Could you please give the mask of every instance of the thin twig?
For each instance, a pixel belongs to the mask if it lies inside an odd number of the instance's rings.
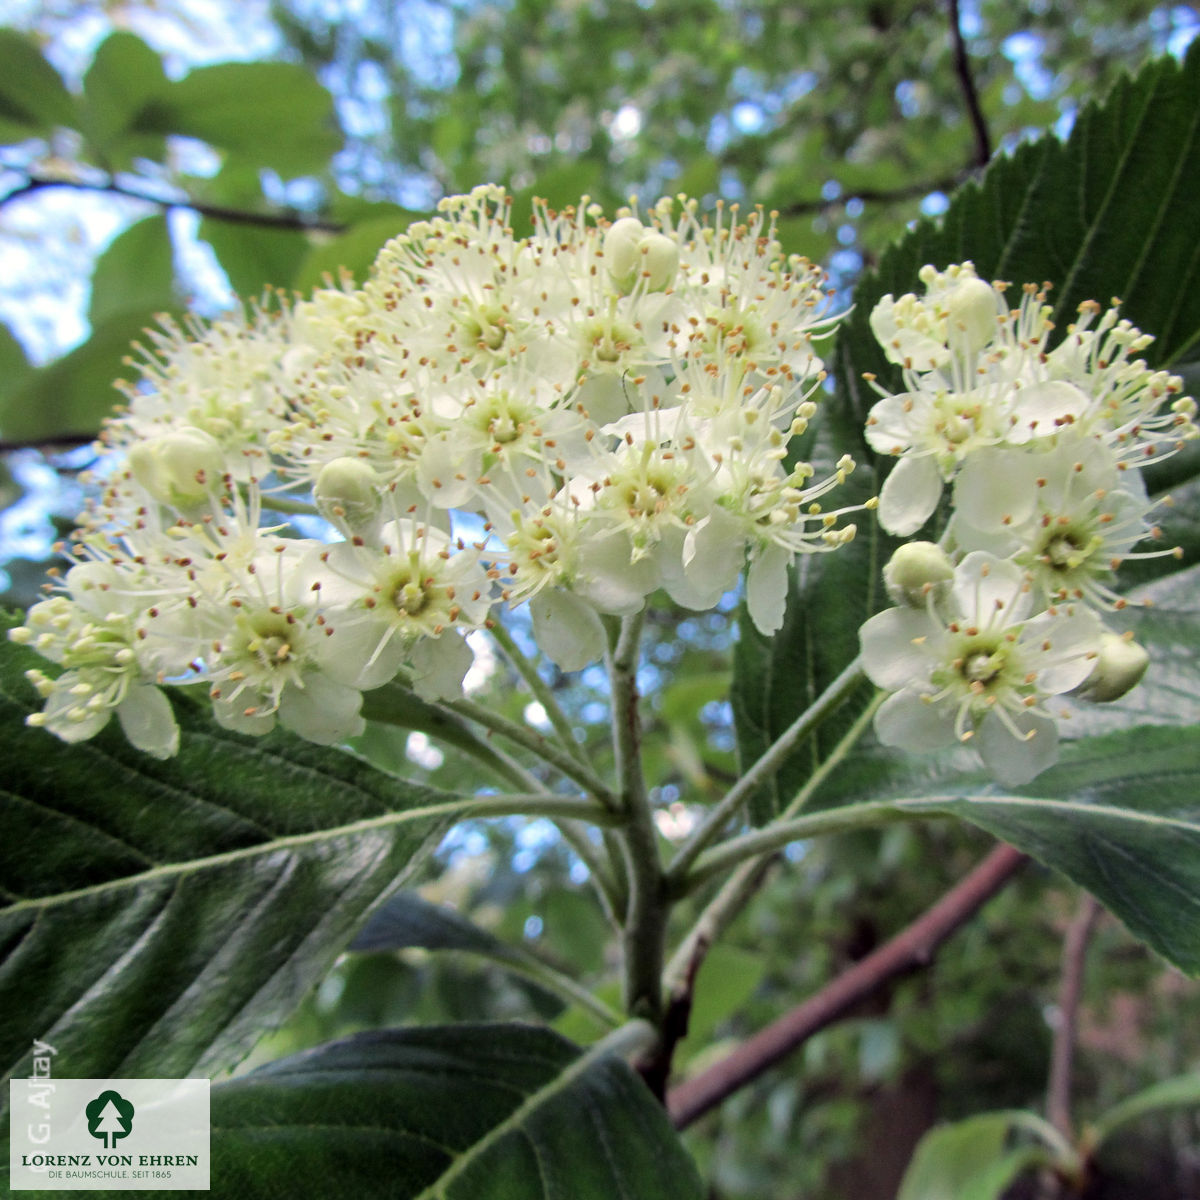
[[[840,706],[864,679],[860,660],[856,657],[830,684],[825,690],[771,745],[729,790],[721,801],[707,814],[677,853],[668,870],[668,879],[680,878],[702,852],[722,830],[731,818],[748,802],[754,791],[776,773],[796,747]]]
[[[968,171],[908,184],[888,189],[858,188],[833,197],[799,201],[779,207],[778,216],[785,217],[820,214],[845,205],[853,199],[865,203],[887,203],[922,197],[933,192],[951,192],[970,177]]]
[[[879,827],[888,824],[926,820],[946,814],[938,813],[932,803],[903,803],[888,800],[851,803],[776,822],[754,831],[729,839],[703,854],[685,876],[672,878],[671,894],[678,897],[689,894],[705,882],[748,860],[772,853],[792,843],[814,837]]]
[[[759,888],[770,866],[776,859],[778,851],[742,863],[706,905],[669,961],[664,974],[664,984],[671,1004],[690,1009],[691,987],[708,951],[740,913]],[[880,693],[848,729],[828,756],[813,773],[781,815],[786,821],[796,817],[811,797],[857,743],[869,725],[884,693]],[[680,1037],[687,1035],[685,1028]]]
[[[974,870],[903,931],[838,976],[816,994],[742,1044],[725,1059],[668,1093],[668,1109],[676,1128],[684,1128],[792,1052],[814,1034],[841,1019],[860,1002],[902,974],[929,965],[941,944],[968,920],[1017,873],[1027,857],[1008,845],[999,845]]]
[[[51,189],[64,189],[105,194],[149,204],[166,211],[183,209],[226,223],[268,228],[336,234],[345,232],[347,224],[293,212],[257,212],[206,202],[189,197],[177,198],[162,197],[123,185],[112,179],[105,182],[41,177],[29,174],[25,182],[0,198],[0,208],[24,196]]]
[[[500,621],[496,620],[488,625],[489,631],[544,711],[564,749],[583,764],[587,762],[586,754],[576,739],[571,722],[561,708],[551,688],[541,677],[537,669],[537,665],[524,654],[508,630]]]
[[[24,439],[0,439],[0,454],[30,449],[35,449],[47,454],[52,454],[61,449],[67,449],[89,444],[97,440],[100,435],[98,430],[83,432],[57,432],[39,437]]]
[[[1046,1115],[1051,1124],[1069,1141],[1073,1135],[1071,1097],[1074,1055],[1078,1018],[1089,940],[1100,910],[1100,904],[1086,892],[1065,935],[1058,1002],[1058,1019],[1054,1032],[1046,1105]]]
[[[616,810],[618,801],[611,791],[593,772],[536,730],[508,719],[487,706],[465,698],[445,702],[445,707],[528,750],[581,786],[608,808]]]
[[[987,165],[991,158],[991,138],[985,117],[983,113],[972,73],[962,32],[958,0],[948,0],[950,31],[953,53],[954,66],[972,128],[975,144],[974,165],[981,168]]]

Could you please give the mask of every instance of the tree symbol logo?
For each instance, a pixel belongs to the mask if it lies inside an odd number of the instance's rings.
[[[105,1148],[111,1150],[118,1139],[125,1137],[131,1132],[135,1110],[134,1105],[112,1089],[103,1092],[85,1106],[89,1134],[104,1141]]]

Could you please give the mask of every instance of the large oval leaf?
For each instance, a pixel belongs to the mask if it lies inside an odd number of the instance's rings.
[[[257,740],[219,729],[194,701],[177,704],[183,743],[178,757],[160,763],[132,749],[114,727],[90,742],[69,746],[22,723],[36,698],[21,669],[44,663],[31,652],[0,642],[0,754],[6,766],[0,802],[0,1066],[4,1077],[25,1072],[34,1036],[53,1043],[72,1076],[176,1076],[215,1073],[237,1061],[265,1029],[282,1019],[342,950],[370,907],[406,878],[456,806],[451,797],[384,774],[347,754],[311,745],[281,731]]]
[[[134,133],[139,115],[161,99],[171,89],[159,55],[139,37],[128,31],[117,31],[110,35],[98,48],[83,81],[83,109],[82,122],[88,145],[108,170],[128,170],[136,157],[159,159],[165,158],[166,146],[161,134]]]
[[[140,318],[147,312],[166,311],[175,306],[173,245],[166,216],[161,214],[141,219],[118,234],[98,258],[93,274],[88,319],[94,328],[103,328],[108,322],[118,322],[132,312]]]
[[[962,768],[969,756],[957,751],[946,757],[905,756],[874,747],[850,758],[819,792],[815,806],[834,828],[874,811],[883,822],[897,813],[914,817],[942,812],[965,819],[1030,854],[1090,891],[1140,939],[1188,974],[1200,975],[1200,727],[1142,726],[1064,744],[1060,763],[1020,788],[1000,793],[983,772]]]
[[[294,63],[260,62],[256,63],[223,63],[196,68],[139,111],[130,128],[134,132],[184,135],[202,140],[243,162],[291,177],[323,171],[341,143],[332,96],[306,68]]]
[[[57,125],[73,126],[77,120],[75,103],[57,71],[46,59],[32,39],[14,29],[0,29],[0,143],[13,142],[48,133]]]
[[[94,328],[89,338],[62,357],[12,378],[0,378],[0,429],[7,438],[53,442],[62,435],[91,435],[122,398],[113,381],[127,372],[131,346],[163,313],[162,306],[142,311],[128,310],[111,315]]]
[[[593,1051],[583,1056],[573,1044],[545,1029],[515,1025],[463,1025],[369,1032],[281,1061],[212,1089],[213,1191],[247,1200],[292,1194],[298,1184],[327,1200],[582,1200],[697,1200],[704,1194],[699,1177],[663,1112],[641,1080],[618,1057]]]

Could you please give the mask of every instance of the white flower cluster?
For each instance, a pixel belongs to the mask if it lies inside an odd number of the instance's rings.
[[[1196,402],[1180,394],[1182,381],[1134,357],[1153,341],[1109,309],[1087,302],[1059,345],[1049,347],[1052,325],[1044,291],[1026,286],[1019,307],[1010,311],[1003,284],[988,285],[966,264],[920,271],[925,295],[886,296],[873,311],[870,324],[890,361],[902,367],[906,392],[883,397],[871,410],[865,436],[875,451],[899,457],[880,494],[879,519],[886,529],[902,537],[916,532],[937,510],[945,486],[951,486],[951,515],[939,543],[915,542],[900,548],[885,573],[896,606],[869,619],[860,631],[865,671],[878,686],[893,692],[877,713],[876,730],[885,743],[921,750],[973,739],[992,775],[1008,785],[1026,782],[1057,759],[1058,734],[1051,699],[1072,691],[1094,700],[1114,700],[1138,683],[1148,660],[1142,648],[1106,630],[1099,614],[1124,606],[1112,585],[1114,573],[1142,538],[1160,536],[1149,518],[1154,507],[1139,469],[1173,452],[1195,435]]]
[[[587,202],[559,214],[537,206],[533,236],[518,239],[508,225],[509,201],[498,187],[443,201],[437,214],[384,246],[364,287],[332,289],[236,320],[156,334],[124,411],[105,430],[112,464],[101,499],[86,516],[60,592],[35,606],[12,636],[66,668],[58,678],[31,674],[47,705],[33,720],[70,742],[93,736],[115,713],[133,744],[157,756],[174,754],[179,738],[160,684],[206,687],[219,723],[250,734],[281,724],[320,744],[361,732],[361,693],[399,677],[427,699],[456,697],[472,657],[463,635],[487,623],[493,604],[530,602],[538,644],[566,670],[581,667],[604,653],[603,615],[636,613],[659,588],[686,608],[709,608],[747,572],[748,610],[765,633],[782,623],[787,571],[795,554],[837,548],[855,534],[821,499],[854,467],[846,457],[827,478],[789,457],[789,443],[807,427],[824,372],[813,343],[833,330],[823,274],[804,259],[782,255],[769,218],[719,208],[711,224],[684,197],[609,220]],[[284,525],[282,515],[308,508],[325,519]]]

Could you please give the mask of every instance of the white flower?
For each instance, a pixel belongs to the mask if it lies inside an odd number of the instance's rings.
[[[327,621],[344,643],[336,667],[330,666],[349,685],[364,691],[384,685],[406,667],[413,689],[426,698],[437,699],[460,694],[460,683],[471,663],[471,653],[460,635],[482,625],[490,605],[491,584],[479,560],[479,550],[454,542],[441,531],[406,520],[396,520],[383,526],[378,547],[359,542],[343,542],[309,553],[295,573],[306,589],[319,599]]]
[[[1063,608],[1032,614],[1033,597],[1027,574],[1012,563],[978,551],[968,555],[958,567],[950,593],[939,606],[931,596],[925,609],[893,608],[875,615],[860,630],[864,670],[876,685],[893,693],[876,714],[876,731],[883,742],[913,750],[933,749],[969,739],[979,750],[987,768],[999,781],[1012,785],[1027,782],[1057,759],[1057,728],[1045,701],[1075,688],[1087,678],[1099,653],[1102,627],[1091,611]]]
[[[46,703],[44,710],[27,718],[27,724],[48,729],[67,743],[93,738],[116,714],[130,743],[157,758],[171,757],[178,751],[179,731],[168,701],[158,687],[153,663],[143,649],[144,629],[139,621],[140,599],[123,588],[119,572],[106,563],[85,563],[69,570],[64,583],[69,595],[58,595],[38,603],[28,612],[27,623],[8,632],[12,641],[31,646],[47,659],[66,668],[55,680],[34,669],[26,674]]]
[[[1120,472],[1116,458],[1104,441],[1072,435],[1053,447],[1039,452],[993,449],[980,451],[965,463],[955,485],[955,514],[950,533],[962,549],[982,549],[1011,559],[1028,571],[1039,596],[1046,602],[1082,601],[1102,609],[1125,604],[1109,587],[1115,571],[1140,540],[1157,532],[1145,519],[1155,505],[1146,495],[1137,472]]]
[[[890,361],[917,371],[943,367],[955,356],[972,357],[995,337],[998,321],[1007,316],[1007,306],[992,287],[977,277],[972,263],[966,262],[939,272],[928,264],[918,273],[926,288],[924,299],[908,293],[895,300],[890,293],[877,304],[870,317],[871,328]]]
[[[273,728],[277,720],[307,740],[320,744],[334,744],[362,732],[366,725],[360,715],[361,697],[353,664],[363,645],[350,634],[340,635],[322,605],[323,597],[306,587],[305,561],[314,552],[303,542],[281,540],[263,543],[257,557],[242,569],[230,566],[219,606],[209,605],[204,614],[214,633],[204,656],[205,676],[209,683],[214,715],[222,727],[257,736]]]

